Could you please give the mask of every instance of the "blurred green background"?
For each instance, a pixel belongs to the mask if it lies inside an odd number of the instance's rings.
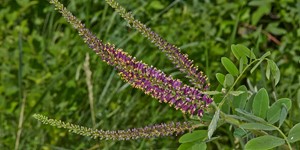
[[[57,119],[88,127],[107,130],[126,129],[164,122],[188,120],[186,116],[165,104],[161,104],[156,100],[138,90],[131,87],[119,78],[114,69],[101,61],[83,42],[79,35],[53,7],[45,0],[36,1],[30,0],[0,0],[0,137],[0,149],[14,149],[17,142],[19,149],[176,149],[178,145],[178,137],[171,137],[144,139],[125,141],[101,141],[70,133],[65,130],[43,125],[32,117],[35,112]],[[257,56],[271,50],[271,56],[281,71],[281,81],[277,87],[265,79],[262,71],[258,71],[250,75],[245,76],[240,84],[246,84],[255,88],[265,87],[269,90],[271,97],[290,97],[293,101],[292,115],[289,119],[294,122],[299,122],[300,88],[300,0],[254,0],[250,1],[208,0],[203,1],[193,0],[186,1],[182,0],[169,1],[147,0],[118,1],[139,20],[147,25],[171,43],[181,48],[209,77],[212,91],[218,86],[214,73],[224,71],[220,62],[222,56],[234,58],[230,51],[230,45],[238,43],[244,44],[253,50]],[[112,43],[141,60],[185,81],[184,76],[176,69],[162,52],[133,29],[111,8],[102,0],[79,0],[75,1],[65,0],[61,2],[103,41]],[[84,66],[86,54],[90,55],[90,69],[92,73],[92,78],[95,120],[97,124],[93,125]],[[220,139],[216,140],[215,144],[226,143],[226,136],[222,136],[223,132],[219,130]],[[23,121],[21,134],[17,135],[20,117]],[[223,149],[231,149],[232,145],[228,143]],[[19,136],[19,142],[15,141]]]

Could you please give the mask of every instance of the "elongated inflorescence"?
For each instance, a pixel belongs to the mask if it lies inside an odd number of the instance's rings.
[[[145,25],[143,24],[139,21],[134,19],[134,18],[131,13],[126,12],[126,9],[121,6],[114,0],[106,0],[106,2],[118,12],[121,16],[123,18],[132,26],[135,28],[151,41],[153,43],[157,46],[164,52],[166,53],[168,57],[175,65],[181,72],[186,73],[188,78],[190,79],[190,83],[194,84],[195,86],[201,90],[206,90],[209,88],[209,84],[207,81],[207,77],[200,71],[198,71],[197,67],[193,65],[193,61],[189,59],[187,55],[181,53],[179,48],[176,47],[176,46],[169,43]]]
[[[120,49],[115,48],[114,45],[109,44],[105,44],[95,36],[74,16],[60,3],[56,0],[51,0],[50,3],[54,4],[59,11],[75,29],[77,29],[79,33],[85,41],[94,52],[101,57],[103,61],[113,66],[118,70],[120,77],[129,83],[134,87],[143,90],[147,94],[157,99],[161,102],[169,103],[170,105],[183,112],[202,117],[203,113],[203,109],[209,105],[212,101],[212,99],[197,88],[188,86],[189,85],[183,84],[180,80],[176,80],[157,69],[155,67],[149,66],[141,61],[137,61],[136,59]],[[178,57],[182,60],[187,58],[178,51],[173,57]],[[187,68],[194,70],[190,62],[186,61]],[[206,77],[201,75],[201,80],[206,81]]]
[[[114,131],[106,130],[96,130],[91,128],[87,128],[82,126],[76,125],[70,123],[66,123],[60,120],[50,119],[48,117],[38,114],[34,114],[33,117],[40,121],[44,124],[49,124],[49,125],[61,128],[67,129],[71,132],[84,136],[88,136],[96,139],[96,138],[108,140],[126,140],[144,138],[148,138],[164,136],[168,136],[181,134],[185,131],[189,130],[189,131],[193,130],[193,127],[187,122],[179,123],[181,122],[173,123],[175,122],[158,124],[141,128],[136,128],[124,130],[118,130]]]

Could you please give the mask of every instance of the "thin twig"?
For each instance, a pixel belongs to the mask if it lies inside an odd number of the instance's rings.
[[[22,69],[23,57],[22,40],[22,33],[23,32],[19,31],[18,43],[19,51],[19,62],[18,77],[19,95],[19,100],[21,104],[21,108],[19,118],[18,128],[17,135],[15,143],[15,150],[17,150],[19,149],[20,137],[21,137],[24,114],[25,104],[25,100],[26,98],[24,93],[23,95],[22,78]]]
[[[22,100],[21,108],[19,118],[18,128],[16,140],[15,146],[15,150],[18,150],[19,148],[20,139],[22,131],[23,126],[24,114],[26,100],[26,96],[24,93],[24,96]]]
[[[264,34],[269,38],[267,39],[273,42],[278,45],[281,45],[281,42],[274,36],[268,32],[264,30],[262,30],[263,35]],[[257,28],[257,27],[252,25],[246,24],[241,25],[247,28],[252,30],[256,30]]]

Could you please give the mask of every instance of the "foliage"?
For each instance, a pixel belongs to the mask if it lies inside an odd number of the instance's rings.
[[[202,1],[130,1],[122,2],[123,6],[131,10],[134,15],[168,41],[177,45],[207,74],[211,84],[209,94],[214,94],[215,106],[205,113],[201,122],[195,118],[194,123],[199,124],[199,137],[192,136],[190,141],[180,145],[197,148],[206,145],[207,149],[227,149],[247,147],[261,141],[256,139],[278,139],[280,145],[284,139],[285,144],[279,148],[286,148],[286,138],[295,149],[299,149],[298,135],[299,127],[300,89],[299,63],[300,57],[299,3],[293,0],[285,1],[237,1],[233,3],[223,0],[202,2]],[[0,59],[1,63],[0,90],[0,149],[12,149],[18,136],[20,149],[60,149],[64,148],[77,149],[99,148],[104,149],[142,149],[175,148],[179,146],[177,137],[156,138],[117,142],[111,141],[99,141],[69,133],[65,130],[43,126],[32,118],[33,113],[40,113],[67,121],[86,126],[113,130],[143,126],[154,122],[191,120],[187,116],[171,109],[167,105],[154,102],[150,96],[146,96],[139,91],[131,88],[117,76],[115,71],[101,62],[91,52],[90,66],[94,95],[94,119],[92,116],[84,70],[84,58],[88,49],[78,36],[60,16],[56,14],[46,1],[5,1],[0,3],[0,46],[1,52]],[[132,55],[187,83],[183,74],[173,69],[163,54],[157,52],[153,46],[138,34],[102,1],[64,1],[69,10],[73,12],[100,38],[111,42],[122,48]],[[259,90],[266,97],[266,91],[269,99],[264,99],[264,106],[252,105]],[[211,138],[203,137],[212,118],[218,121],[210,124],[216,127]],[[254,108],[268,106],[265,117],[263,110],[254,113]],[[214,111],[220,109],[219,117],[214,117]],[[237,70],[239,74],[229,72],[227,68]],[[228,60],[234,64],[227,66]],[[19,135],[18,128],[23,130]],[[20,119],[23,124],[19,125]]]

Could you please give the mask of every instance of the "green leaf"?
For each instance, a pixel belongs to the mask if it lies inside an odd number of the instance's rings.
[[[262,0],[264,1],[260,0],[252,0],[247,4],[250,6],[259,6],[268,4],[274,1],[272,0]]]
[[[285,29],[276,27],[273,27],[266,30],[274,34],[275,35],[282,35],[287,33],[287,31]]]
[[[200,140],[198,141],[200,141],[204,140],[207,136],[207,130],[195,130],[191,133],[187,133],[180,137],[179,142],[180,143],[186,143],[196,141]]]
[[[208,130],[208,138],[210,139],[211,138],[213,134],[216,129],[219,118],[219,116],[220,110],[218,109],[215,113],[212,120],[209,125]]]
[[[282,125],[286,118],[288,113],[287,106],[285,104],[281,104],[283,105],[280,113],[279,126],[280,127]]]
[[[260,59],[258,63],[250,70],[251,75],[255,70],[267,56],[269,56],[271,54],[268,50],[268,52],[264,54],[261,58],[258,59]]]
[[[246,92],[244,91],[230,91],[229,94],[234,96],[238,96]]]
[[[280,115],[283,107],[282,106],[284,103],[287,109],[287,111],[289,111],[291,107],[292,103],[291,105],[291,100],[288,98],[282,98],[273,103],[269,109],[268,108],[267,115],[267,119],[269,123],[273,124],[279,120],[280,119]]]
[[[234,64],[231,60],[225,57],[222,57],[221,60],[221,62],[225,68],[231,75],[236,76],[240,73],[239,72],[235,65]]]
[[[237,127],[240,123],[238,119],[232,117],[232,114],[229,118],[229,115],[226,115],[224,118],[224,120],[228,123],[235,125],[237,125]]]
[[[227,87],[231,87],[229,86],[233,85],[234,81],[234,77],[230,74],[226,74],[224,82],[224,86]]]
[[[224,83],[225,77],[226,76],[220,73],[216,73],[216,77],[220,84],[223,85]]]
[[[202,143],[197,143],[192,146],[192,150],[206,150],[207,148],[207,146],[205,142],[200,142]]]
[[[243,115],[240,115],[243,113],[237,112],[240,114],[236,115],[228,115],[231,117],[241,121],[250,122],[256,122],[258,121],[253,121],[255,120],[247,116]],[[240,108],[239,110],[241,110]],[[256,117],[255,115],[254,117]],[[238,124],[240,124],[239,122]]]
[[[269,4],[265,4],[267,5],[262,5],[252,14],[252,18],[251,19],[252,25],[256,25],[263,15],[270,13],[271,9],[271,5]]]
[[[194,142],[190,142],[188,143],[184,143],[179,146],[177,150],[192,150],[192,148],[195,143]]]
[[[300,89],[298,89],[297,94],[297,101],[298,107],[300,110]]]
[[[265,136],[258,137],[253,139],[246,143],[245,148],[245,150],[265,150],[274,148],[284,144],[285,143],[284,139],[269,135],[265,135]]]
[[[245,124],[242,124],[241,123],[240,128],[251,130],[266,130],[268,131],[275,130],[277,129],[271,126],[259,123],[243,123]]]
[[[205,142],[190,142],[188,143],[184,143],[179,146],[177,150],[206,150],[207,146]]]
[[[160,2],[162,1],[154,0],[156,1],[151,1],[150,5],[148,6],[151,8],[159,10],[165,8],[165,6]]]
[[[220,139],[220,137],[213,137],[205,141],[206,142],[208,143],[212,141]]]
[[[255,96],[253,93],[248,99],[247,103],[246,101],[246,105],[244,109],[244,110],[248,112],[252,112],[252,108],[253,102]],[[249,88],[252,89],[253,89],[252,85],[249,85]]]
[[[242,73],[244,68],[244,64],[248,64],[248,58],[247,60],[246,56],[242,56],[240,59],[239,64],[239,73],[241,74]]]
[[[242,86],[241,86],[236,90],[241,91],[245,92],[239,95],[234,97],[233,96],[233,100],[232,103],[234,108],[237,108],[244,109],[244,108],[246,104],[248,95],[247,91],[247,87],[244,85]]]
[[[252,59],[256,59],[256,58],[255,54],[251,51],[245,46],[241,44],[237,44],[237,45],[232,44],[231,47],[231,49],[235,57],[239,60],[241,58],[246,56],[247,57]]]
[[[269,32],[270,32],[275,35],[279,35],[286,34],[286,30],[282,28],[278,27],[279,23],[280,22],[277,22],[273,23],[269,23],[266,28],[265,30]]]
[[[247,133],[248,132],[240,128],[235,128],[233,135],[236,137],[240,138],[246,135]]]
[[[291,144],[292,143],[296,142],[300,140],[300,133],[299,135],[300,131],[300,123],[296,124],[289,132],[288,136],[288,140]]]
[[[280,79],[280,71],[275,62],[271,60],[268,60],[267,63],[268,66],[270,67],[271,73],[275,80],[275,85],[277,85]]]
[[[242,57],[239,61],[239,73],[241,74],[242,73],[244,68],[244,64],[243,61],[245,57]]]
[[[252,122],[256,122],[267,123],[265,120],[259,117],[255,116],[252,114],[248,112],[238,108],[236,108],[235,111],[245,116],[245,118],[252,120],[254,121]]]
[[[263,88],[258,91],[258,92],[255,96],[253,101],[252,110],[254,114],[255,115],[264,119],[266,117],[269,105],[269,97],[267,92],[266,89]]]
[[[241,57],[240,61],[242,61],[243,64],[248,64],[248,60],[246,56],[243,56]],[[251,52],[252,53],[252,52]],[[254,54],[253,55],[254,55]],[[255,56],[254,57],[255,57]]]

